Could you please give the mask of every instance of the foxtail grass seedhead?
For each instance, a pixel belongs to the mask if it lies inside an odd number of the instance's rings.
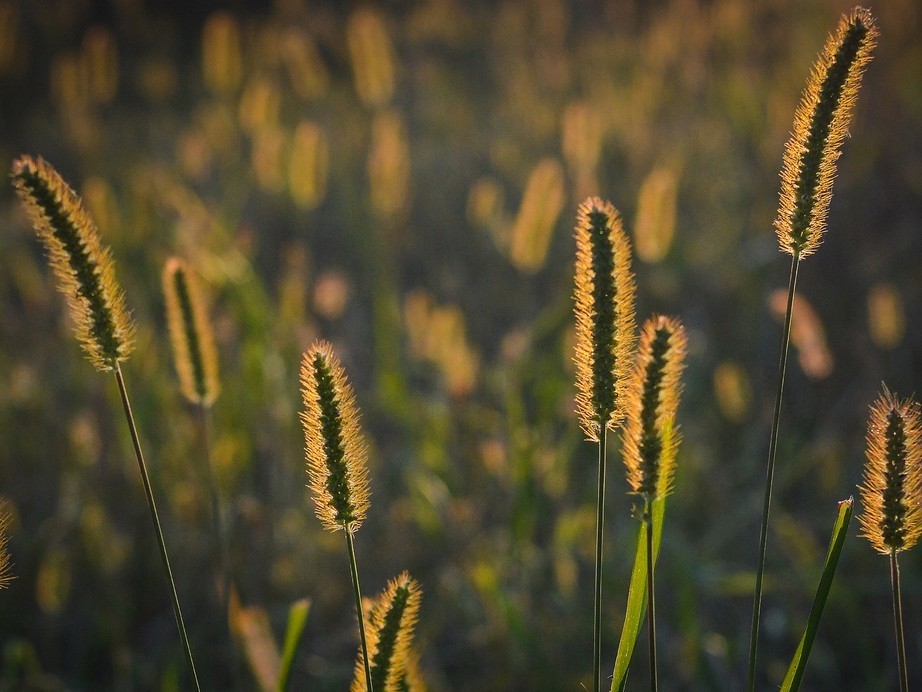
[[[60,290],[67,298],[78,338],[92,364],[100,371],[111,371],[131,352],[133,327],[124,302],[124,296],[115,279],[114,267],[109,250],[101,244],[96,226],[84,208],[78,196],[63,180],[54,168],[43,159],[24,155],[14,161],[11,174],[18,196],[29,213],[35,229],[45,247]]]
[[[653,316],[643,325],[635,368],[632,374],[626,402],[627,418],[623,435],[623,454],[627,470],[628,481],[634,493],[641,494],[651,501],[667,494],[671,491],[678,445],[681,439],[675,419],[682,387],[681,376],[684,369],[687,339],[684,327],[677,319],[661,316]]]
[[[575,362],[576,366],[576,406],[582,429],[590,440],[599,441],[602,431],[612,429],[624,418],[624,398],[631,369],[635,342],[634,281],[630,268],[631,256],[630,244],[623,230],[619,214],[611,204],[598,198],[589,198],[579,206],[575,231],[576,249],[574,303],[576,326]]]
[[[800,257],[805,257],[814,252],[821,242],[831,197],[836,165],[848,128],[863,73],[877,40],[878,32],[873,17],[867,9],[857,8],[849,14],[843,16],[835,33],[829,37],[821,54],[815,64],[795,115],[793,131],[785,149],[782,173],[779,214],[775,224],[782,251]]]
[[[306,452],[310,487],[314,495],[316,514],[326,528],[330,530],[342,529],[353,532],[362,524],[369,505],[369,486],[366,461],[366,449],[359,426],[359,416],[353,391],[329,343],[320,341],[315,343],[303,357],[301,371],[301,383],[305,409],[301,416],[305,432]]]
[[[922,427],[919,404],[912,399],[900,400],[885,387],[883,393],[871,406],[868,426],[866,460],[863,483],[860,487],[863,509],[860,519],[862,533],[880,554],[890,554],[911,548],[922,534]]]
[[[185,262],[174,257],[168,260],[163,270],[162,281],[166,305],[167,319],[176,367],[183,395],[192,403],[208,406],[213,403],[219,391],[217,355],[212,331],[207,318],[206,309],[196,277]]]
[[[413,636],[421,601],[421,592],[418,583],[405,572],[389,583],[387,589],[375,600],[368,618],[368,653],[371,664],[372,685],[376,691],[393,692],[406,689],[413,690],[422,689],[418,671],[410,662]],[[365,692],[366,684],[362,654],[360,649],[351,692]]]

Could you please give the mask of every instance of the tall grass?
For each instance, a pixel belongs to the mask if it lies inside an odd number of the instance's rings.
[[[120,364],[130,354],[134,329],[127,311],[122,290],[116,282],[110,251],[102,245],[95,224],[85,210],[80,199],[53,167],[43,159],[23,155],[13,163],[12,175],[17,194],[29,213],[36,231],[45,246],[61,292],[67,299],[77,336],[89,360],[98,371],[114,373],[132,441],[170,593],[175,618],[195,687],[200,688],[154,496]]]
[[[871,58],[878,34],[873,18],[868,10],[857,8],[842,17],[834,34],[829,37],[813,69],[795,114],[793,131],[785,149],[778,219],[775,223],[781,250],[792,257],[773,416],[770,435],[757,561],[748,664],[748,690],[754,690],[768,529],[787,359],[798,270],[801,259],[813,254],[821,243],[825,227],[837,162],[844,142],[864,70]]]
[[[398,242],[424,255],[428,249],[408,220],[422,197],[410,182],[421,157],[414,127],[442,111],[402,113],[407,71],[382,11],[356,10],[342,27],[352,68],[362,127],[343,117],[344,139],[325,135],[323,109],[332,78],[307,33],[260,33],[225,11],[205,22],[203,80],[212,101],[201,113],[200,130],[183,139],[183,180],[151,179],[181,218],[171,242],[207,241],[211,276],[222,276],[241,324],[224,322],[225,335],[241,335],[240,367],[224,383],[238,399],[229,405],[238,428],[216,433],[228,471],[258,490],[228,497],[247,524],[265,529],[247,548],[274,561],[254,559],[235,587],[270,598],[307,582],[332,601],[347,582],[325,589],[316,560],[329,546],[304,530],[300,500],[302,462],[288,475],[284,421],[295,427],[292,354],[314,341],[299,363],[309,490],[322,528],[345,536],[359,640],[352,690],[424,689],[425,662],[438,686],[551,687],[589,662],[576,631],[589,631],[588,604],[579,604],[582,560],[593,559],[592,690],[602,690],[606,633],[623,624],[611,690],[623,690],[639,630],[647,623],[651,688],[668,687],[684,664],[728,657],[745,643],[725,640],[691,605],[700,582],[662,579],[656,573],[667,495],[672,491],[680,438],[676,417],[687,350],[695,360],[709,347],[699,313],[689,304],[690,340],[679,319],[653,316],[636,335],[634,302],[658,302],[677,293],[671,254],[676,209],[688,210],[680,165],[657,167],[647,180],[660,183],[664,214],[639,213],[638,259],[651,265],[638,274],[645,293],[637,300],[629,240],[615,206],[593,195],[577,207],[574,309],[577,416],[583,436],[598,446],[595,505],[569,506],[585,474],[569,463],[575,444],[562,430],[576,428],[561,410],[571,379],[558,362],[570,313],[565,294],[554,282],[557,219],[567,197],[568,174],[591,194],[597,187],[597,165],[623,135],[626,158],[645,161],[636,132],[612,134],[637,117],[577,101],[567,107],[563,168],[543,150],[514,217],[506,216],[502,186],[530,167],[518,140],[493,143],[489,159],[498,170],[476,182],[468,209],[497,240],[498,256],[528,289],[484,306],[485,286],[460,284],[458,300],[416,288],[405,300],[407,359],[398,351],[397,282],[412,272],[395,259]],[[755,686],[771,500],[800,261],[816,251],[823,238],[835,170],[861,78],[878,34],[871,14],[859,8],[846,15],[815,66],[785,152],[777,232],[782,251],[792,256],[768,455],[747,669],[749,690]],[[132,348],[133,326],[110,259],[78,197],[43,160],[24,156],[13,165],[13,181],[45,244],[87,356],[97,369],[114,373],[131,434],[188,665],[199,683],[121,365]],[[190,267],[174,258],[163,270],[163,284],[180,390],[196,409],[222,575],[221,598],[227,600],[261,689],[285,689],[297,675],[345,679],[348,667],[332,661],[354,638],[324,624],[309,633],[312,655],[298,656],[308,610],[306,599],[290,609],[283,657],[272,634],[283,618],[277,609],[243,608],[230,580],[220,502],[212,471],[208,416],[219,387],[211,328]],[[898,677],[905,692],[909,681],[898,555],[922,534],[918,405],[885,392],[871,409],[861,531],[890,562]],[[314,258],[299,236],[284,250],[263,246],[236,188],[217,212],[207,207],[208,167],[225,156],[254,174],[262,195],[296,205],[313,240],[314,226],[336,225],[336,203],[349,209],[338,260],[369,271],[355,283],[327,264],[323,242]],[[384,325],[390,372],[366,372],[376,429],[391,433],[370,457],[396,452],[413,462],[379,464],[384,521],[357,550],[355,536],[369,515],[371,487],[366,439],[360,427],[357,398],[331,345],[314,337],[353,338],[358,361]],[[631,492],[643,505],[625,615],[604,606],[624,558],[625,521],[606,522],[606,464],[612,446],[621,447]],[[422,662],[412,639],[420,610],[420,585],[404,571],[372,601],[361,596],[357,552],[380,561],[371,573],[380,575],[395,545],[432,565],[434,614],[423,618],[432,659]],[[801,686],[847,533],[852,502],[841,503],[810,617],[781,688]],[[536,304],[556,289],[558,298],[531,323],[509,327],[498,347],[498,368],[476,350],[488,324],[465,316],[467,307],[523,310],[519,297],[533,290]],[[354,142],[368,143],[369,216],[386,228],[363,265],[352,253],[361,205],[343,160],[366,156]],[[258,70],[291,70],[306,108],[289,109],[280,82],[248,70],[249,41],[272,47]],[[275,314],[270,290],[262,294],[255,267],[286,261]],[[412,16],[405,41],[431,42],[432,18]],[[369,328],[351,297],[365,289],[380,312]],[[426,64],[419,71],[438,94],[451,96],[438,70]],[[682,637],[658,651],[657,615]],[[546,40],[542,78],[553,85],[556,43]],[[148,253],[149,238],[124,224],[131,251]],[[0,520],[0,588],[7,585],[6,527]],[[112,75],[93,89],[94,108],[105,109]],[[97,35],[87,52],[111,57],[112,39]],[[542,40],[561,31],[553,13],[538,23]],[[730,361],[724,370],[744,392],[745,368]],[[496,20],[500,37],[521,18],[511,9]],[[692,471],[709,467],[699,444],[689,456]],[[554,127],[533,98],[536,129]],[[704,406],[689,417],[697,434],[708,418]],[[683,553],[667,538],[668,553],[700,558],[697,545]],[[289,134],[282,123],[296,109],[298,125]],[[722,571],[720,590],[741,581]],[[748,402],[737,407],[736,423],[746,422]],[[181,487],[169,496],[176,508],[185,502]],[[58,99],[82,98],[58,85]],[[640,207],[659,204],[643,190]],[[244,147],[234,146],[238,119]],[[464,253],[480,243],[465,236]],[[579,548],[595,526],[593,545]],[[733,499],[719,512],[733,514]]]

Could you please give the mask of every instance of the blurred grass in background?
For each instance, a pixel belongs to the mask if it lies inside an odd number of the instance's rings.
[[[573,411],[571,281],[575,208],[588,193],[608,198],[621,210],[637,251],[638,317],[657,311],[680,315],[691,336],[686,390],[679,416],[685,434],[659,565],[660,676],[664,689],[733,689],[741,686],[748,636],[760,493],[780,330],[773,291],[784,287],[788,265],[773,233],[782,150],[809,67],[838,16],[852,6],[839,0],[569,3],[562,0],[405,0],[374,4],[278,0],[213,12],[205,3],[0,1],[0,162],[24,152],[45,155],[78,190],[109,244],[139,328],[137,349],[126,367],[202,680],[217,687],[228,681],[227,657],[211,643],[222,628],[212,602],[208,497],[196,478],[196,434],[172,370],[159,278],[166,257],[183,255],[211,285],[223,391],[214,408],[213,457],[228,516],[232,569],[241,602],[282,637],[288,606],[304,596],[313,602],[292,682],[296,688],[345,689],[358,645],[341,545],[315,521],[305,486],[297,371],[301,353],[317,335],[332,340],[356,388],[371,446],[372,508],[357,543],[366,591],[374,593],[406,567],[425,593],[417,633],[425,675],[436,689],[574,689],[590,675],[595,454],[581,439]],[[84,362],[27,221],[8,186],[0,189],[0,495],[14,516],[10,545],[17,579],[0,597],[0,688],[169,688],[183,664],[114,390]],[[864,84],[839,173],[825,244],[801,279],[793,343],[800,366],[791,370],[784,408],[760,656],[764,686],[780,683],[807,615],[836,501],[851,494],[860,477],[867,407],[883,380],[904,395],[922,389],[922,232],[922,7],[913,0],[894,0],[873,8],[883,35]],[[810,689],[885,689],[895,685],[886,569],[866,546],[848,541],[805,680]],[[606,534],[604,669],[611,672],[637,528],[614,444]],[[922,658],[922,555],[916,550],[903,564],[909,661]],[[645,652],[638,651],[632,683],[645,680]]]

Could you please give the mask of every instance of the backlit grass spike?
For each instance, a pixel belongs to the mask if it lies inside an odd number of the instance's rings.
[[[379,691],[394,692],[404,689],[421,690],[418,670],[410,670],[410,658],[414,629],[418,616],[421,599],[421,592],[418,583],[405,572],[389,583],[387,589],[375,600],[368,618],[368,650],[374,689]],[[366,688],[362,655],[360,650],[351,692],[364,692]]]
[[[629,484],[633,492],[645,496],[650,502],[670,492],[674,473],[676,453],[680,438],[675,419],[681,391],[681,377],[684,367],[687,339],[684,327],[677,319],[663,316],[652,316],[645,324],[641,332],[636,364],[631,380],[626,403],[627,415],[623,436],[624,456]]]
[[[919,404],[912,399],[901,400],[884,387],[883,394],[871,405],[867,437],[866,463],[861,491],[863,510],[860,519],[862,533],[879,553],[886,555],[907,550],[915,545],[922,534],[922,424]]]
[[[798,257],[805,257],[813,253],[821,242],[831,197],[836,165],[848,128],[863,73],[869,61],[879,33],[870,11],[856,7],[851,13],[843,16],[834,34],[829,37],[813,68],[795,115],[793,132],[786,146],[783,162],[779,212],[775,225],[782,251]]]
[[[197,278],[183,260],[174,257],[169,259],[164,267],[162,281],[166,305],[167,319],[176,367],[183,395],[192,403],[207,406],[214,402],[219,390],[217,354],[212,331],[207,318],[207,312]]]
[[[631,370],[635,336],[634,296],[635,286],[631,268],[631,250],[618,213],[611,203],[590,197],[579,206],[575,230],[576,252],[574,300],[576,330],[575,361],[577,372],[576,406],[582,429],[590,440],[599,441],[603,431],[613,429],[623,418],[626,387]]]
[[[115,278],[114,266],[109,249],[102,245],[96,225],[84,208],[78,195],[44,159],[23,155],[14,161],[11,174],[18,196],[29,213],[35,229],[47,252],[51,266],[58,280],[58,288],[66,297],[75,326],[76,334],[90,361],[99,371],[111,371],[128,356],[132,348],[133,326],[125,306],[124,295]]]
[[[354,532],[364,520],[369,504],[369,486],[366,458],[366,448],[359,425],[359,416],[353,391],[330,344],[322,341],[315,343],[303,357],[301,371],[301,383],[305,409],[301,415],[304,428],[309,478],[309,484],[314,496],[316,514],[327,529]]]

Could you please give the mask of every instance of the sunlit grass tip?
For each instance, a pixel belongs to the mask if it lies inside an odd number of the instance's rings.
[[[886,555],[910,549],[922,535],[922,424],[919,404],[911,398],[901,400],[884,387],[882,394],[871,406],[868,425],[866,459],[863,483],[860,487],[863,511],[859,518],[863,535],[879,553]]]
[[[51,266],[58,280],[58,288],[66,297],[75,326],[76,334],[90,361],[100,371],[113,371],[119,362],[126,359],[132,348],[133,326],[125,304],[123,292],[117,283],[110,250],[102,245],[97,228],[76,193],[44,159],[23,155],[13,162],[11,176],[19,198],[27,210],[37,233],[46,249]]]
[[[624,418],[624,401],[635,342],[634,279],[631,270],[631,250],[618,213],[611,203],[597,198],[589,198],[579,206],[575,230],[576,248],[574,307],[576,327],[575,361],[576,367],[576,406],[582,429],[590,440],[598,441],[604,431],[613,429]]]
[[[845,139],[864,70],[870,60],[879,33],[871,13],[864,8],[855,8],[851,13],[843,15],[835,32],[828,39],[813,69],[796,111],[792,134],[786,146],[783,162],[779,212],[775,225],[782,251],[798,257],[805,257],[814,252],[822,241],[835,173],[835,166]]]
[[[421,592],[418,583],[404,571],[395,579],[389,582],[387,588],[374,602],[368,617],[368,652],[374,689],[379,691],[404,690],[422,690],[423,686],[412,650],[413,636],[421,601]],[[351,688],[352,692],[364,692],[366,688],[362,655],[360,651]]]
[[[162,277],[168,325],[173,349],[174,359],[182,393],[190,402],[206,406],[212,404],[219,393],[218,362],[212,329],[207,318],[207,311],[197,277],[183,260],[172,256],[165,264]]]
[[[623,434],[623,452],[629,484],[633,492],[645,496],[650,502],[671,492],[677,450],[681,437],[675,419],[682,387],[681,376],[685,366],[687,338],[683,325],[675,318],[653,315],[642,327],[635,368],[631,378],[626,402],[627,416]]]
[[[301,417],[304,428],[309,479],[309,485],[314,495],[316,514],[326,528],[330,530],[342,529],[352,533],[360,526],[365,517],[369,504],[369,486],[366,458],[367,452],[360,428],[354,393],[330,344],[320,341],[314,343],[302,359],[301,378],[304,407]]]

